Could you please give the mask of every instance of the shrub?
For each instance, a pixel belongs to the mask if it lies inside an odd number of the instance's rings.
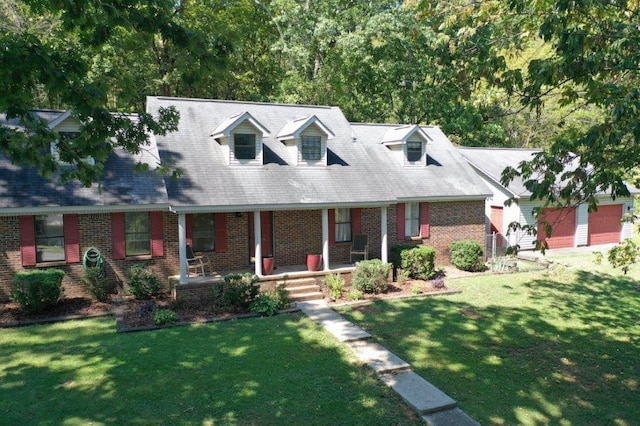
[[[56,269],[46,269],[44,270],[39,270],[18,272],[14,275],[11,296],[13,300],[19,304],[22,310],[29,313],[39,312],[43,310],[47,307],[56,303],[63,294],[62,281],[65,275],[64,271]]]
[[[289,296],[289,292],[286,290],[287,282],[287,278],[288,278],[285,274],[284,281],[281,283],[276,285],[275,291],[275,295],[277,299],[281,302],[281,307],[284,307],[290,304]]]
[[[427,280],[432,278],[436,275],[435,266],[435,249],[427,246],[418,246],[401,252],[401,261],[400,265],[404,275],[412,279],[418,279]]]
[[[347,294],[347,298],[350,300],[360,300],[364,298],[364,294],[362,291],[354,289],[351,289]]]
[[[127,270],[128,286],[129,292],[137,299],[147,299],[159,292],[161,288],[161,284],[157,277],[143,265],[133,265]]]
[[[156,325],[162,325],[167,324],[174,323],[178,321],[178,316],[173,310],[169,309],[156,309],[153,313],[153,323]]]
[[[373,259],[371,260],[367,260],[356,263],[356,267],[353,276],[352,286],[356,289],[362,291],[365,293],[371,293],[375,294],[383,292],[387,289],[387,285],[388,277],[391,265],[378,259]]]
[[[254,301],[250,304],[249,308],[250,312],[258,314],[264,316],[271,316],[277,313],[282,307],[282,303],[275,294],[269,293],[264,293],[256,297]]]
[[[327,287],[329,291],[330,298],[334,301],[341,297],[343,289],[345,285],[345,279],[341,275],[337,274],[329,274],[326,278],[324,282]]]
[[[485,270],[485,266],[481,259],[483,254],[483,250],[480,244],[474,241],[457,241],[452,244],[450,249],[451,253],[451,263],[459,269],[472,272],[476,272]]]
[[[223,283],[213,287],[211,291],[212,304],[222,307],[233,307],[241,309],[247,309],[256,298],[259,291],[259,287],[258,283],[259,279],[256,275],[250,273],[242,274],[233,273],[225,276]]]
[[[85,274],[82,279],[94,299],[101,302],[105,302],[108,301],[109,289],[109,282],[104,273],[104,270],[100,267],[89,267],[85,269]]]
[[[411,290],[412,294],[417,295],[422,293],[422,288],[418,285],[414,285]]]

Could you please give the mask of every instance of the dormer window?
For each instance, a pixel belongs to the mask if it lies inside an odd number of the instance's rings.
[[[309,161],[317,161],[321,159],[322,155],[322,142],[320,136],[302,135],[301,150],[302,160]]]
[[[418,141],[407,141],[406,146],[407,162],[413,162],[420,161],[422,157],[422,142]]]
[[[55,160],[61,165],[66,166],[70,164],[70,163],[61,159],[60,154],[58,147],[58,141],[50,143],[51,154]],[[59,131],[58,134],[60,138],[59,141],[72,141],[80,136],[80,132],[74,131]],[[95,160],[89,156],[82,159],[82,161],[86,163],[91,165],[95,164]],[[73,144],[75,142],[68,142],[69,144]]]
[[[243,160],[252,160],[256,158],[256,134],[238,133],[234,135],[234,155],[236,159]]]

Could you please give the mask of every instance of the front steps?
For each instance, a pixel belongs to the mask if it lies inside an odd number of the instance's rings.
[[[279,285],[285,283],[287,284],[285,288],[289,295],[289,299],[291,303],[315,300],[320,300],[324,298],[324,296],[319,285],[315,278],[311,277],[306,278],[288,279],[285,281],[279,281],[275,284]]]

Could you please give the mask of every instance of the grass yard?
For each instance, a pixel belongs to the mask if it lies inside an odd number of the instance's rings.
[[[464,292],[452,296],[394,301],[379,301],[369,306],[342,308],[341,313],[373,334],[374,338],[412,365],[415,371],[458,401],[461,408],[482,424],[637,425],[640,417],[640,274],[635,268],[626,276],[606,265],[594,265],[589,255],[557,258],[569,268],[556,266],[548,271],[506,275],[480,276],[451,281],[446,284]]]
[[[116,334],[114,319],[95,319],[0,330],[0,425],[120,425],[124,424],[145,425],[178,424],[182,425],[345,424],[421,424],[418,418],[393,391],[383,385],[368,368],[359,366],[349,352],[341,348],[334,338],[300,313],[205,325],[178,327],[143,333]]]

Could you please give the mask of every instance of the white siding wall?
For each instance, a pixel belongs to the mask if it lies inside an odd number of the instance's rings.
[[[531,201],[527,199],[519,201],[519,212],[518,221],[522,226],[527,225],[535,227],[537,224],[537,219],[532,214],[534,208],[540,207],[541,203],[540,201]],[[517,236],[517,240],[516,244],[519,244],[521,250],[531,250],[535,248],[534,241],[538,237],[525,232],[520,231]]]
[[[585,204],[580,204],[577,209],[576,226],[575,245],[579,247],[580,246],[586,246],[588,243],[588,206]]]

